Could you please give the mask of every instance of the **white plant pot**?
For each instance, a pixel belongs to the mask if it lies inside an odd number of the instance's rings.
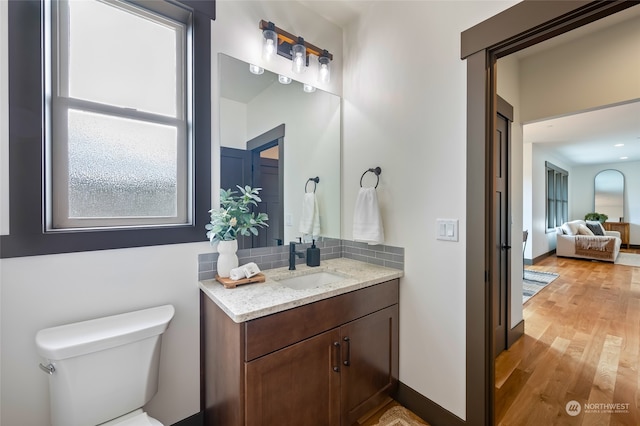
[[[229,277],[231,270],[238,267],[238,258],[236,253],[238,247],[237,240],[232,240],[230,241],[219,241],[217,248],[219,254],[217,262],[217,272],[218,276],[225,278]]]

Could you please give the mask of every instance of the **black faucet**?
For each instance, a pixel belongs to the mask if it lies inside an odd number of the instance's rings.
[[[289,247],[289,270],[295,270],[296,256],[300,258],[304,258],[304,252],[300,251],[296,251],[296,246],[297,242],[290,242]],[[301,237],[297,237],[300,241],[301,243]]]

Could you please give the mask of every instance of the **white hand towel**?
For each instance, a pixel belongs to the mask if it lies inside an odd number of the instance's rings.
[[[251,262],[240,267],[243,271],[244,274],[246,278],[250,278],[260,273],[260,270],[256,263],[252,262]]]
[[[310,235],[317,236],[320,234],[320,221],[318,204],[315,193],[311,192],[312,193],[304,193],[303,199],[301,217],[299,227],[299,232]]]
[[[236,281],[242,279],[246,277],[244,269],[241,267],[236,267],[238,268],[231,269],[229,277],[232,280]]]
[[[355,204],[353,224],[353,237],[355,241],[366,242],[372,245],[384,243],[384,233],[382,219],[379,207],[376,189],[371,187],[360,188]]]

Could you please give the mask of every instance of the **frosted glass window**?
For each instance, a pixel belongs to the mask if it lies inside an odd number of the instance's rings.
[[[190,90],[188,43],[190,16],[184,14],[186,22],[178,22],[150,10],[117,0],[51,1],[51,56],[49,64],[51,98],[47,112],[51,125],[47,138],[50,153],[47,198],[47,229],[121,227],[192,223],[191,210],[192,171],[189,153],[193,152],[187,94]],[[171,3],[157,1],[164,7],[171,7]]]
[[[70,110],[69,116],[69,214],[70,218],[99,217],[175,216],[177,212],[177,160],[176,129],[172,127]]]

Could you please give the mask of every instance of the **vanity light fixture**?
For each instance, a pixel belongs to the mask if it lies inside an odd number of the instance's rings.
[[[292,57],[292,71],[299,74],[304,72],[308,63],[308,58],[306,54],[306,48],[304,45],[304,39],[301,37],[299,37],[297,43],[291,47]]]
[[[278,75],[278,79],[279,83],[284,84],[290,84],[292,80],[291,78],[283,75]]]
[[[623,156],[619,158],[622,160],[625,160],[629,158],[627,156]]]
[[[330,72],[330,63],[333,59],[333,55],[326,50],[315,46],[305,41],[302,37],[296,36],[275,26],[274,22],[268,22],[261,19],[259,26],[263,33],[263,58],[268,61],[273,57],[275,53],[288,59],[292,60],[292,70],[296,73],[302,73],[309,64],[309,56],[312,55],[318,57],[318,81],[325,83],[329,82]]]
[[[270,60],[274,57],[277,52],[278,46],[278,37],[275,31],[275,25],[270,22],[263,28],[263,42],[262,55],[264,60]]]
[[[318,59],[318,80],[323,83],[329,83],[330,79],[330,63],[331,59],[328,57],[328,53],[325,49],[322,54]]]
[[[312,93],[316,91],[316,88],[313,86],[305,83],[304,82],[303,87],[304,92],[308,93]]]
[[[249,69],[251,73],[256,75],[260,75],[264,73],[264,68],[258,66],[253,64],[249,64]]]
[[[617,143],[619,144],[615,144],[614,147],[621,147],[625,145],[622,143]]]

